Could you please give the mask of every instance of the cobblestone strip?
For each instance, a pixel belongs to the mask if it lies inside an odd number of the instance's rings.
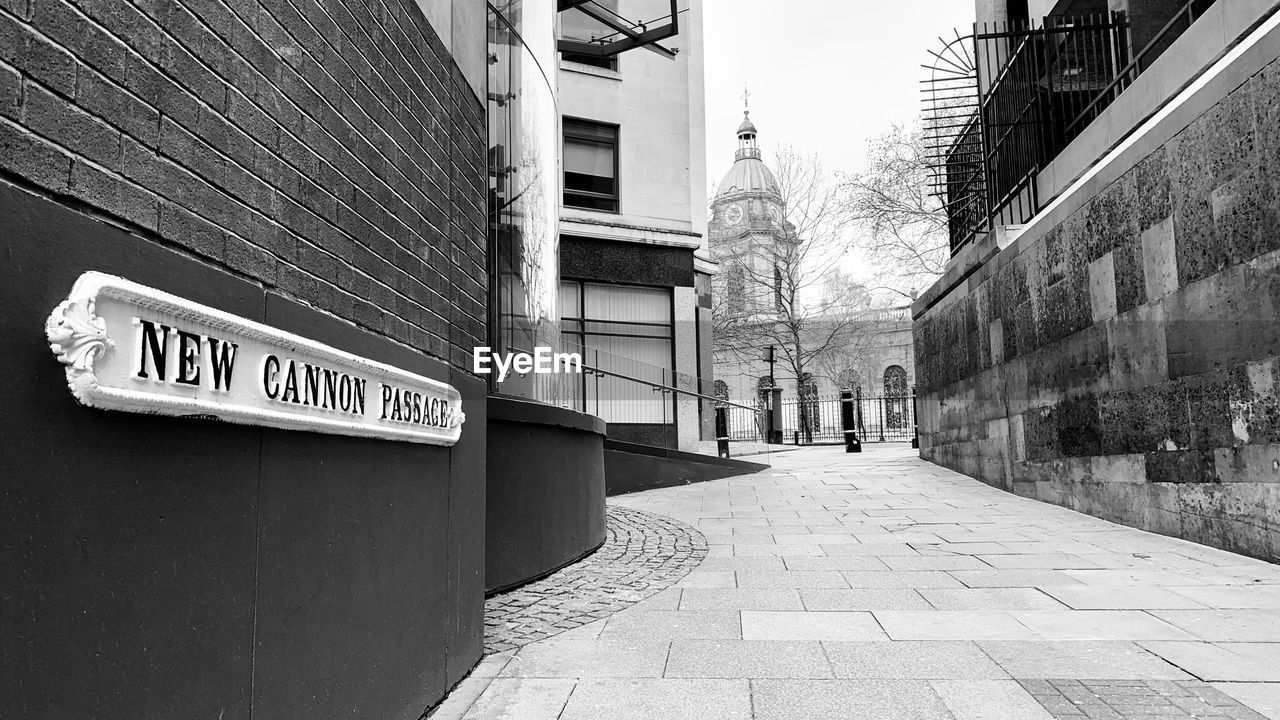
[[[1263,716],[1207,684],[1199,681],[1079,680],[1023,680],[1018,681],[1054,718],[1080,720],[1124,720],[1140,718],[1147,720],[1185,720],[1191,718],[1229,718],[1233,720],[1267,720]]]
[[[706,540],[697,529],[671,518],[629,508],[609,506],[607,510],[607,536],[603,545],[592,555],[543,579],[487,600],[485,611],[485,654],[509,650],[609,616],[674,584],[700,564],[707,552]]]

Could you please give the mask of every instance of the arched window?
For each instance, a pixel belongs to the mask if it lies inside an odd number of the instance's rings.
[[[758,396],[759,402],[762,406],[767,404],[773,384],[772,380],[767,376],[761,376],[757,382]]]
[[[884,385],[886,424],[891,429],[903,429],[908,426],[907,407],[907,399],[908,391],[906,371],[900,366],[895,365],[887,367],[884,374]]]
[[[746,285],[745,270],[740,264],[734,263],[727,272],[724,304],[729,313],[733,315],[741,315],[746,309]]]
[[[820,431],[820,421],[817,384],[810,373],[802,373],[801,381],[797,383],[797,393],[799,401],[800,415],[799,420],[800,430],[806,442],[812,442],[814,433]]]
[[[901,366],[893,365],[886,368],[884,375],[884,389],[886,397],[905,397],[907,394],[907,375],[905,370]]]
[[[725,401],[729,400],[729,391],[727,383],[722,380],[715,380],[713,386],[713,396],[719,401]],[[722,406],[722,402],[716,402],[717,407]]]
[[[861,385],[861,381],[859,373],[852,368],[846,368],[839,373],[837,377],[837,383],[840,389],[852,389]]]
[[[818,392],[817,384],[810,373],[806,372],[802,374],[802,381],[798,383],[797,390],[799,398],[803,400],[816,399]]]

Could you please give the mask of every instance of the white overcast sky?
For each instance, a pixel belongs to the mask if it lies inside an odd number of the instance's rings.
[[[918,116],[921,108],[919,89],[928,50],[942,47],[938,37],[954,38],[957,27],[964,33],[974,20],[974,0],[705,0],[704,48],[706,53],[707,167],[709,184],[714,188],[732,163],[737,142],[734,133],[741,119],[744,82],[750,90],[751,117],[759,129],[761,146],[766,150],[788,142],[803,152],[820,152],[827,170],[857,171],[868,139],[884,132],[893,122],[908,123]]]

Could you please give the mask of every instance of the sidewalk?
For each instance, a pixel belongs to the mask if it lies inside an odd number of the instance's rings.
[[[760,474],[625,496],[616,504],[682,520],[705,534],[707,558],[678,584],[610,616],[512,651],[490,655],[435,717],[536,720],[767,719],[896,719],[1201,718],[1280,718],[1280,566],[1125,527],[1006,493],[916,458],[907,446],[868,446],[861,455],[846,455],[840,447],[808,448],[775,456],[773,469]]]

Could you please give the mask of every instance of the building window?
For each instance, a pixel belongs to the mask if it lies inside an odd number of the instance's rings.
[[[561,59],[565,61],[591,66],[613,71],[617,71],[617,56],[600,56],[580,53],[562,52]]]
[[[565,206],[590,209],[616,213],[619,209],[617,176],[618,172],[618,126],[575,119],[565,118],[563,122],[564,130],[564,192],[563,201]]]
[[[884,386],[886,423],[889,428],[898,429],[906,428],[908,421],[907,414],[908,392],[906,371],[900,366],[895,365],[887,367],[884,374]]]
[[[609,423],[674,424],[674,406],[671,394],[661,390],[673,386],[673,329],[672,294],[670,288],[612,285],[565,280],[561,284],[562,341],[566,347],[582,353],[583,365],[608,373],[603,375],[583,373],[577,406],[584,411],[598,416]]]
[[[837,383],[842,390],[848,389],[852,389],[861,385],[860,377],[858,372],[852,368],[846,368],[839,373],[837,379]]]
[[[722,407],[724,406],[722,401],[729,401],[729,389],[727,383],[723,380],[715,380],[713,384],[713,394],[716,399],[716,407]]]
[[[731,319],[737,319],[746,312],[746,280],[744,267],[735,262],[728,270],[726,281],[725,300],[725,309]]]
[[[797,394],[799,401],[799,411],[800,428],[806,442],[812,442],[813,434],[821,431],[818,396],[818,386],[810,373],[806,372],[802,374],[802,379],[797,385]]]

